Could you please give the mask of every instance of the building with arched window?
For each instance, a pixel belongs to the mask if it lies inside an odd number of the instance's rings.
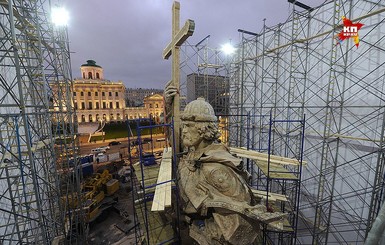
[[[122,81],[114,82],[104,79],[103,68],[95,63],[97,62],[88,59],[86,64],[81,65],[80,70],[83,77],[74,79],[73,86],[73,102],[77,114],[78,122],[96,122],[102,119],[106,120],[107,122],[111,121],[122,120],[122,116],[124,112],[125,104],[125,87]]]
[[[126,89],[122,81],[115,82],[104,79],[103,68],[95,63],[97,62],[88,59],[86,64],[81,65],[80,69],[82,76],[81,78],[75,78],[73,82],[72,92],[72,103],[77,115],[75,119],[78,123],[100,122],[102,120],[107,122],[114,121],[120,121],[128,119],[148,118],[151,117],[158,121],[163,111],[163,96],[160,94],[153,94],[144,98],[142,107],[126,107],[125,99]],[[59,92],[64,93],[59,87],[55,85],[57,87],[51,87],[53,96],[57,95]],[[54,108],[60,108],[57,104]]]
[[[125,110],[125,119],[129,119],[148,118],[152,118],[157,122],[159,122],[164,109],[163,96],[159,94],[156,94],[145,97],[143,101],[144,106],[138,107],[126,107]]]

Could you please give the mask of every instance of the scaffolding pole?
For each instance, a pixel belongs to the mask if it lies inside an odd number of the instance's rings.
[[[63,77],[68,90],[71,83],[69,60],[68,36],[61,36],[63,32],[54,30],[50,20],[50,13],[53,3],[47,0],[29,1],[11,1],[5,0],[0,3],[0,84],[0,197],[0,244],[51,244],[54,240],[61,241],[67,240],[71,243],[84,241],[84,237],[73,239],[71,230],[68,224],[69,220],[75,216],[63,202],[61,196],[72,195],[78,191],[77,185],[70,185],[68,189],[62,189],[63,183],[67,183],[73,176],[63,179],[59,171],[65,169],[57,163],[61,161],[68,170],[69,155],[75,151],[75,130],[71,119],[74,115],[68,100],[63,100],[62,104],[67,110],[53,110],[52,95],[50,83],[58,83]],[[56,124],[52,123],[52,118],[56,114],[58,122],[66,122],[65,129],[56,130]],[[64,131],[72,141],[55,142],[55,138],[62,137]],[[74,233],[81,233],[85,236],[85,229],[78,222]],[[59,152],[56,147],[62,147]]]
[[[328,244],[363,243],[383,201],[384,167],[383,141],[385,88],[384,83],[385,50],[381,47],[385,46],[384,7],[381,1],[347,1],[339,0],[326,3],[318,7],[303,11],[293,5],[292,13],[288,21],[272,27],[264,27],[260,33],[242,38],[230,78],[230,128],[236,137],[230,136],[230,142],[236,146],[247,146],[247,139],[258,139],[246,134],[247,122],[240,120],[238,115],[244,115],[250,112],[252,116],[266,113],[271,110],[275,120],[298,120],[306,113],[306,124],[304,146],[304,159],[309,163],[303,172],[296,241],[305,244]],[[365,26],[359,31],[360,43],[358,49],[351,40],[337,41],[336,36],[342,29],[342,15],[355,22],[359,21]],[[298,150],[298,134],[293,134],[282,142]],[[280,130],[287,133],[297,131],[295,127],[288,126]]]

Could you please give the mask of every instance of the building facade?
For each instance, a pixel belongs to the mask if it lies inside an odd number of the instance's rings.
[[[155,95],[151,95],[144,98],[143,101],[144,106],[140,107],[126,107],[125,110],[125,115],[126,119],[150,118],[153,118],[158,123],[163,112],[164,108],[163,96],[160,94],[153,94]]]
[[[148,96],[144,98],[144,104],[148,111],[149,117],[154,118],[155,121],[158,122],[160,121],[160,117],[162,114],[164,110],[164,104],[163,95],[157,94],[153,94],[155,95]]]
[[[144,100],[144,98],[155,94],[163,94],[163,90],[161,89],[157,89],[149,88],[151,89],[141,88],[128,88],[127,87],[125,96],[126,102],[126,106],[128,107],[132,107],[143,106]]]
[[[73,104],[77,114],[77,122],[81,123],[84,122],[97,122],[104,120],[108,122],[113,121],[119,121],[124,119],[124,114],[125,102],[124,98],[125,94],[125,87],[122,81],[114,82],[104,79],[103,68],[95,63],[93,60],[87,60],[87,63],[82,65],[80,69],[81,71],[82,77],[74,80],[73,85]]]
[[[87,60],[87,63],[80,67],[82,77],[74,79],[72,88],[70,92],[72,95],[72,105],[76,112],[76,116],[75,121],[79,123],[88,123],[104,121],[106,122],[119,121],[130,119],[147,118],[151,117],[158,122],[164,109],[163,101],[163,90],[151,89],[136,89],[135,93],[133,89],[129,89],[135,96],[135,104],[140,104],[143,106],[134,106],[126,107],[125,97],[127,96],[127,91],[122,81],[114,82],[104,79],[103,68],[97,64],[92,60]],[[51,85],[52,96],[57,96],[61,93],[67,93],[59,84]],[[52,112],[58,111],[61,105],[55,104],[58,103],[58,99],[52,99],[51,104]],[[56,120],[54,115],[53,120]],[[157,91],[161,93],[155,93]],[[63,108],[65,111],[67,108]]]
[[[227,115],[228,111],[229,89],[229,85],[228,78],[224,76],[192,73],[192,74],[187,75],[187,102],[191,102],[199,97],[203,97],[209,103],[213,106],[216,115]]]

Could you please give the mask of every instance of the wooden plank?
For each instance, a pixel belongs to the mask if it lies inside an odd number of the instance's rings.
[[[267,162],[257,161],[255,161],[256,164],[261,170],[265,175],[271,178],[280,179],[288,179],[297,180],[298,178],[292,173],[287,170],[287,169],[280,165],[271,165],[270,163],[270,171],[268,175],[268,166]]]
[[[159,175],[158,174],[157,184],[158,184],[155,189],[155,193],[152,206],[151,211],[164,211],[165,207],[167,206],[171,206],[171,184],[170,179],[171,181],[172,159],[172,152],[171,147],[169,147],[164,149],[160,166]],[[166,183],[163,183],[167,181],[170,181]]]
[[[288,200],[286,195],[279,194],[270,192],[268,194],[269,200],[274,201],[279,200],[277,201],[282,201],[287,202]],[[259,197],[267,199],[266,198],[266,196],[267,192],[265,191],[253,189],[250,190],[254,193],[253,194]]]
[[[263,161],[267,162],[268,160],[269,155],[266,153],[262,153],[252,150],[247,150],[244,148],[242,148],[230,147],[230,152],[236,154],[241,157],[249,158],[255,160]],[[296,159],[288,158],[280,156],[270,154],[270,163],[274,164],[285,165],[290,165],[299,166],[300,162]],[[306,161],[302,161],[302,166],[304,166],[308,163]]]
[[[146,193],[154,193],[156,188],[156,186],[149,188],[146,189]],[[175,183],[173,182],[171,182],[171,188],[174,187],[175,187]],[[143,194],[143,190],[139,190],[137,193],[139,194]]]
[[[171,182],[172,176],[172,149],[173,148],[169,147],[167,153],[167,155],[163,157],[167,163],[166,167],[165,165],[166,170],[165,177],[165,181],[169,181],[165,184],[165,207],[171,207],[171,199],[172,191],[171,193],[172,188],[171,188],[173,183]],[[165,152],[164,153],[165,155]]]

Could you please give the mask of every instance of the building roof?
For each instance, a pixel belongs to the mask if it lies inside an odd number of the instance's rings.
[[[163,96],[159,94],[154,94],[152,95],[147,96],[143,99],[146,100],[163,100]]]
[[[92,60],[87,60],[87,62],[86,60],[87,64],[82,64],[81,67],[85,66],[89,66],[103,68],[101,66],[97,65],[96,66],[96,61]]]

